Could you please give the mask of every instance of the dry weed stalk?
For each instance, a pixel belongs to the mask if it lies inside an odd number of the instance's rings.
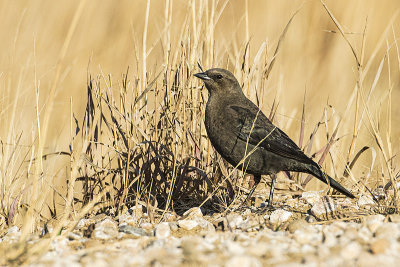
[[[163,213],[171,209],[181,212],[208,199],[206,209],[226,210],[234,195],[247,190],[247,181],[241,173],[226,165],[214,151],[206,136],[203,123],[206,93],[191,77],[199,60],[205,68],[220,67],[231,69],[244,87],[244,92],[266,112],[270,103],[270,118],[284,130],[300,117],[299,145],[310,155],[338,176],[350,177],[349,182],[357,184],[360,194],[373,193],[373,188],[381,183],[389,196],[382,206],[399,206],[397,183],[399,176],[396,164],[396,148],[398,141],[393,140],[393,113],[394,77],[389,77],[389,88],[379,99],[382,110],[372,101],[384,76],[386,62],[390,68],[390,51],[396,50],[397,59],[400,63],[400,56],[394,23],[397,13],[392,18],[366,59],[367,27],[363,29],[360,52],[356,49],[327,5],[321,1],[329,16],[351,50],[356,69],[356,83],[344,111],[338,112],[328,104],[318,121],[312,123],[306,119],[308,114],[322,108],[307,106],[305,93],[301,111],[290,106],[291,111],[284,110],[284,98],[283,72],[290,68],[273,68],[279,61],[285,38],[291,35],[289,25],[300,23],[297,19],[305,8],[297,10],[283,29],[275,43],[264,38],[258,47],[253,47],[251,31],[250,1],[246,1],[237,25],[243,20],[245,25],[242,33],[232,28],[232,36],[243,36],[237,40],[220,38],[217,26],[232,1],[190,1],[179,20],[178,29],[174,0],[160,2],[164,9],[164,15],[155,17],[162,20],[156,39],[151,42],[152,24],[156,19],[152,17],[152,8],[156,3],[149,0],[145,2],[142,36],[132,26],[133,63],[122,79],[104,75],[88,79],[86,111],[83,119],[71,116],[69,149],[47,153],[48,135],[55,100],[66,63],[65,59],[84,9],[85,1],[81,1],[74,13],[56,58],[55,74],[50,83],[48,94],[42,93],[36,71],[36,57],[34,53],[34,100],[36,120],[32,129],[31,145],[23,146],[21,140],[26,132],[14,132],[19,108],[16,101],[8,106],[0,102],[2,116],[7,109],[10,114],[6,137],[2,137],[0,149],[0,237],[14,224],[24,225],[20,244],[9,254],[12,261],[22,255],[27,258],[45,251],[52,239],[59,233],[64,234],[73,229],[77,221],[90,213],[105,212],[115,215],[132,205],[143,204],[154,220],[162,220]],[[54,221],[56,231],[33,249],[26,245],[30,233],[37,230],[39,226]],[[308,184],[310,178],[286,174],[287,179],[277,185],[277,189],[298,191]],[[0,90],[2,98],[19,99],[25,92],[18,87],[8,87],[8,81],[5,90]],[[68,157],[68,163],[54,172],[47,171],[54,158]],[[365,145],[360,137],[366,127],[375,143]],[[372,68],[385,42],[387,52],[380,58],[377,69]],[[63,176],[65,186],[62,190],[54,184],[54,178]],[[371,153],[368,166],[361,166],[360,158],[365,157],[367,151]],[[388,43],[388,31],[392,28],[394,43]],[[40,106],[42,98],[47,100],[43,111]],[[265,99],[275,91],[275,98]],[[1,122],[5,125],[5,119],[0,115]],[[373,81],[368,87],[367,78]],[[15,95],[3,92],[16,91]],[[348,118],[340,119],[339,113]],[[266,34],[262,28],[259,34]],[[339,181],[347,186],[347,181]],[[298,57],[287,60],[296,61]],[[357,176],[364,169],[364,174]]]

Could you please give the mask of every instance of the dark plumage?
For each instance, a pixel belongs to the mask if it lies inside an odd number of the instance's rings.
[[[245,160],[242,166],[246,172],[254,175],[255,185],[249,193],[248,199],[260,181],[262,175],[271,175],[273,181],[270,192],[269,203],[271,206],[276,173],[282,171],[292,171],[308,173],[314,176],[350,198],[354,198],[354,195],[322,171],[320,166],[302,152],[300,148],[281,130],[275,126],[261,111],[258,107],[245,96],[238,82],[232,73],[224,69],[215,68],[193,75],[202,79],[209,92],[209,96],[205,113],[205,125],[209,139],[219,154],[235,167],[247,155],[252,152]]]

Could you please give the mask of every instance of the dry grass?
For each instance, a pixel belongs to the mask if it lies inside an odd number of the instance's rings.
[[[382,185],[388,196],[380,205],[398,207],[397,179],[400,128],[396,121],[400,114],[396,100],[400,99],[399,4],[397,0],[386,1],[384,5],[376,1],[185,1],[131,1],[105,2],[99,5],[97,1],[57,2],[49,1],[22,3],[3,1],[0,5],[1,24],[0,89],[0,145],[0,237],[13,225],[22,226],[21,246],[13,250],[19,258],[30,234],[46,224],[54,225],[53,237],[64,227],[72,229],[77,220],[89,212],[109,212],[116,215],[128,206],[143,202],[153,213],[155,222],[161,219],[164,210],[173,209],[179,212],[204,201],[209,209],[224,211],[240,188],[246,191],[249,179],[226,165],[214,151],[206,136],[203,121],[207,94],[192,74],[199,71],[198,62],[205,68],[220,67],[231,69],[244,87],[245,93],[267,114],[334,177],[358,195],[367,194]],[[281,174],[278,188],[297,191],[308,184],[310,177],[295,174],[291,178]],[[313,182],[306,188],[315,189],[323,185]],[[29,255],[41,252],[41,246],[37,246]],[[49,15],[41,16],[43,10],[47,10]],[[45,238],[42,245],[47,246],[49,241]]]

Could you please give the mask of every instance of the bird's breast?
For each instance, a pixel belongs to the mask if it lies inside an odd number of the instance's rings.
[[[237,132],[235,124],[237,124],[234,118],[229,117],[226,111],[226,106],[222,103],[215,105],[215,103],[208,101],[206,108],[205,115],[205,125],[208,136],[212,144],[217,151],[217,152],[227,158],[231,157],[236,150],[237,152],[237,143],[238,139]]]

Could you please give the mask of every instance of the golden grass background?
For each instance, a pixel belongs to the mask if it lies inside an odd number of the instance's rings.
[[[192,74],[198,72],[197,62],[201,62],[203,68],[224,67],[235,73],[250,98],[256,102],[256,91],[263,111],[268,115],[275,100],[278,104],[275,123],[298,142],[303,103],[305,103],[305,137],[309,136],[328,105],[327,117],[331,117],[329,133],[342,118],[337,137],[341,137],[332,150],[331,156],[341,169],[337,169],[328,162],[328,173],[336,172],[340,177],[348,157],[356,120],[360,127],[350,159],[365,145],[377,151],[369,184],[384,185],[389,181],[388,167],[395,177],[399,164],[398,153],[400,144],[399,109],[400,57],[398,40],[400,36],[399,1],[393,0],[325,1],[328,7],[342,27],[362,64],[360,71],[351,50],[320,1],[265,1],[259,0],[235,1],[125,1],[4,1],[0,2],[0,35],[3,39],[0,43],[0,162],[2,199],[3,207],[11,207],[14,200],[19,208],[16,223],[21,224],[28,217],[33,222],[46,221],[48,213],[44,204],[58,198],[58,205],[65,205],[67,188],[66,180],[72,173],[68,157],[57,157],[45,161],[33,160],[46,153],[68,151],[74,129],[73,113],[80,122],[85,112],[87,78],[89,74],[118,85],[129,67],[128,78],[138,81],[136,97],[161,70],[173,72],[180,64],[188,68]],[[368,173],[373,161],[372,153],[364,153],[353,169],[354,180],[345,184],[354,184]],[[283,40],[268,80],[262,75],[266,64],[273,59],[275,48],[286,25],[297,9],[298,13],[294,18]],[[320,148],[328,142],[324,131],[320,131],[314,147]],[[201,82],[190,76],[184,78],[187,87],[200,88]],[[354,94],[357,81],[360,81],[359,98]],[[35,223],[24,224],[29,226],[25,232],[33,231]],[[161,88],[163,82],[162,78],[156,80],[156,87]],[[364,103],[371,88],[374,88],[370,98]],[[361,117],[367,105],[370,118],[365,114]],[[6,224],[3,218],[0,227],[5,228]],[[377,141],[382,139],[380,148]]]

